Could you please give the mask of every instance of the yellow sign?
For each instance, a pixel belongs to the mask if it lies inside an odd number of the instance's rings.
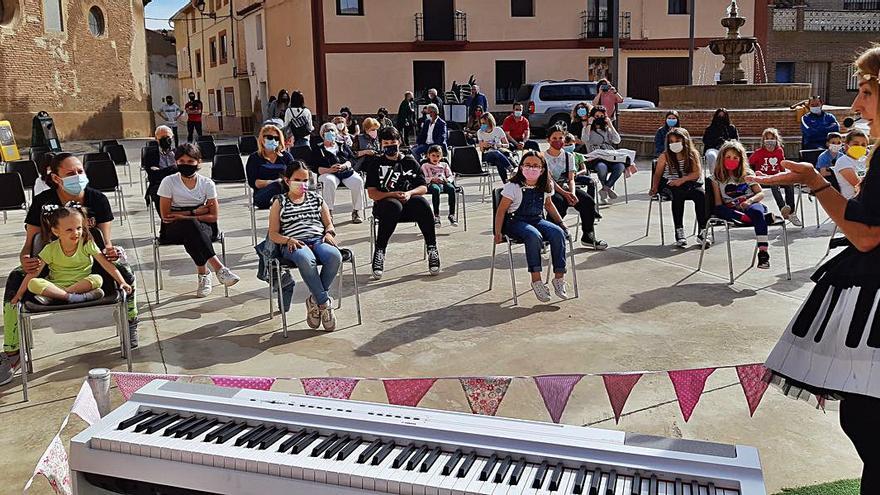
[[[10,121],[0,121],[0,157],[4,161],[13,161],[20,160],[20,154],[17,146],[15,140]]]

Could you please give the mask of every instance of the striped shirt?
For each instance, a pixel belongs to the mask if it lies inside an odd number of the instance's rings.
[[[280,226],[281,234],[299,240],[304,240],[324,237],[324,225],[321,218],[321,212],[324,201],[317,192],[307,191],[301,204],[294,203],[286,194],[279,196],[280,203]]]

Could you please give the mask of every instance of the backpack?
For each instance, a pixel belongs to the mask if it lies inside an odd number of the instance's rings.
[[[303,139],[310,135],[307,119],[302,115],[303,111],[301,108],[299,116],[293,116],[293,109],[288,108],[287,112],[290,112],[291,116],[288,126],[288,133],[296,139]]]

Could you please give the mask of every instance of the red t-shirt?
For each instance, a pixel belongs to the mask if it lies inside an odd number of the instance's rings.
[[[512,138],[518,141],[522,141],[526,131],[530,128],[528,119],[522,116],[518,121],[512,113],[503,120],[502,128],[505,132],[509,133]]]
[[[749,159],[749,163],[755,172],[759,172],[765,175],[774,175],[784,171],[781,163],[784,159],[784,153],[782,148],[777,146],[772,152],[763,147],[753,152]]]
[[[202,115],[203,107],[201,102],[197,100],[198,101],[192,102],[188,102],[184,107],[188,117],[189,122],[202,122]]]

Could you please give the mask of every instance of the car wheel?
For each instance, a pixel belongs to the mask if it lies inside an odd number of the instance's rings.
[[[563,128],[567,132],[568,125],[570,124],[570,116],[566,114],[557,114],[552,117],[549,122],[548,126],[547,131],[555,126],[559,126]]]

